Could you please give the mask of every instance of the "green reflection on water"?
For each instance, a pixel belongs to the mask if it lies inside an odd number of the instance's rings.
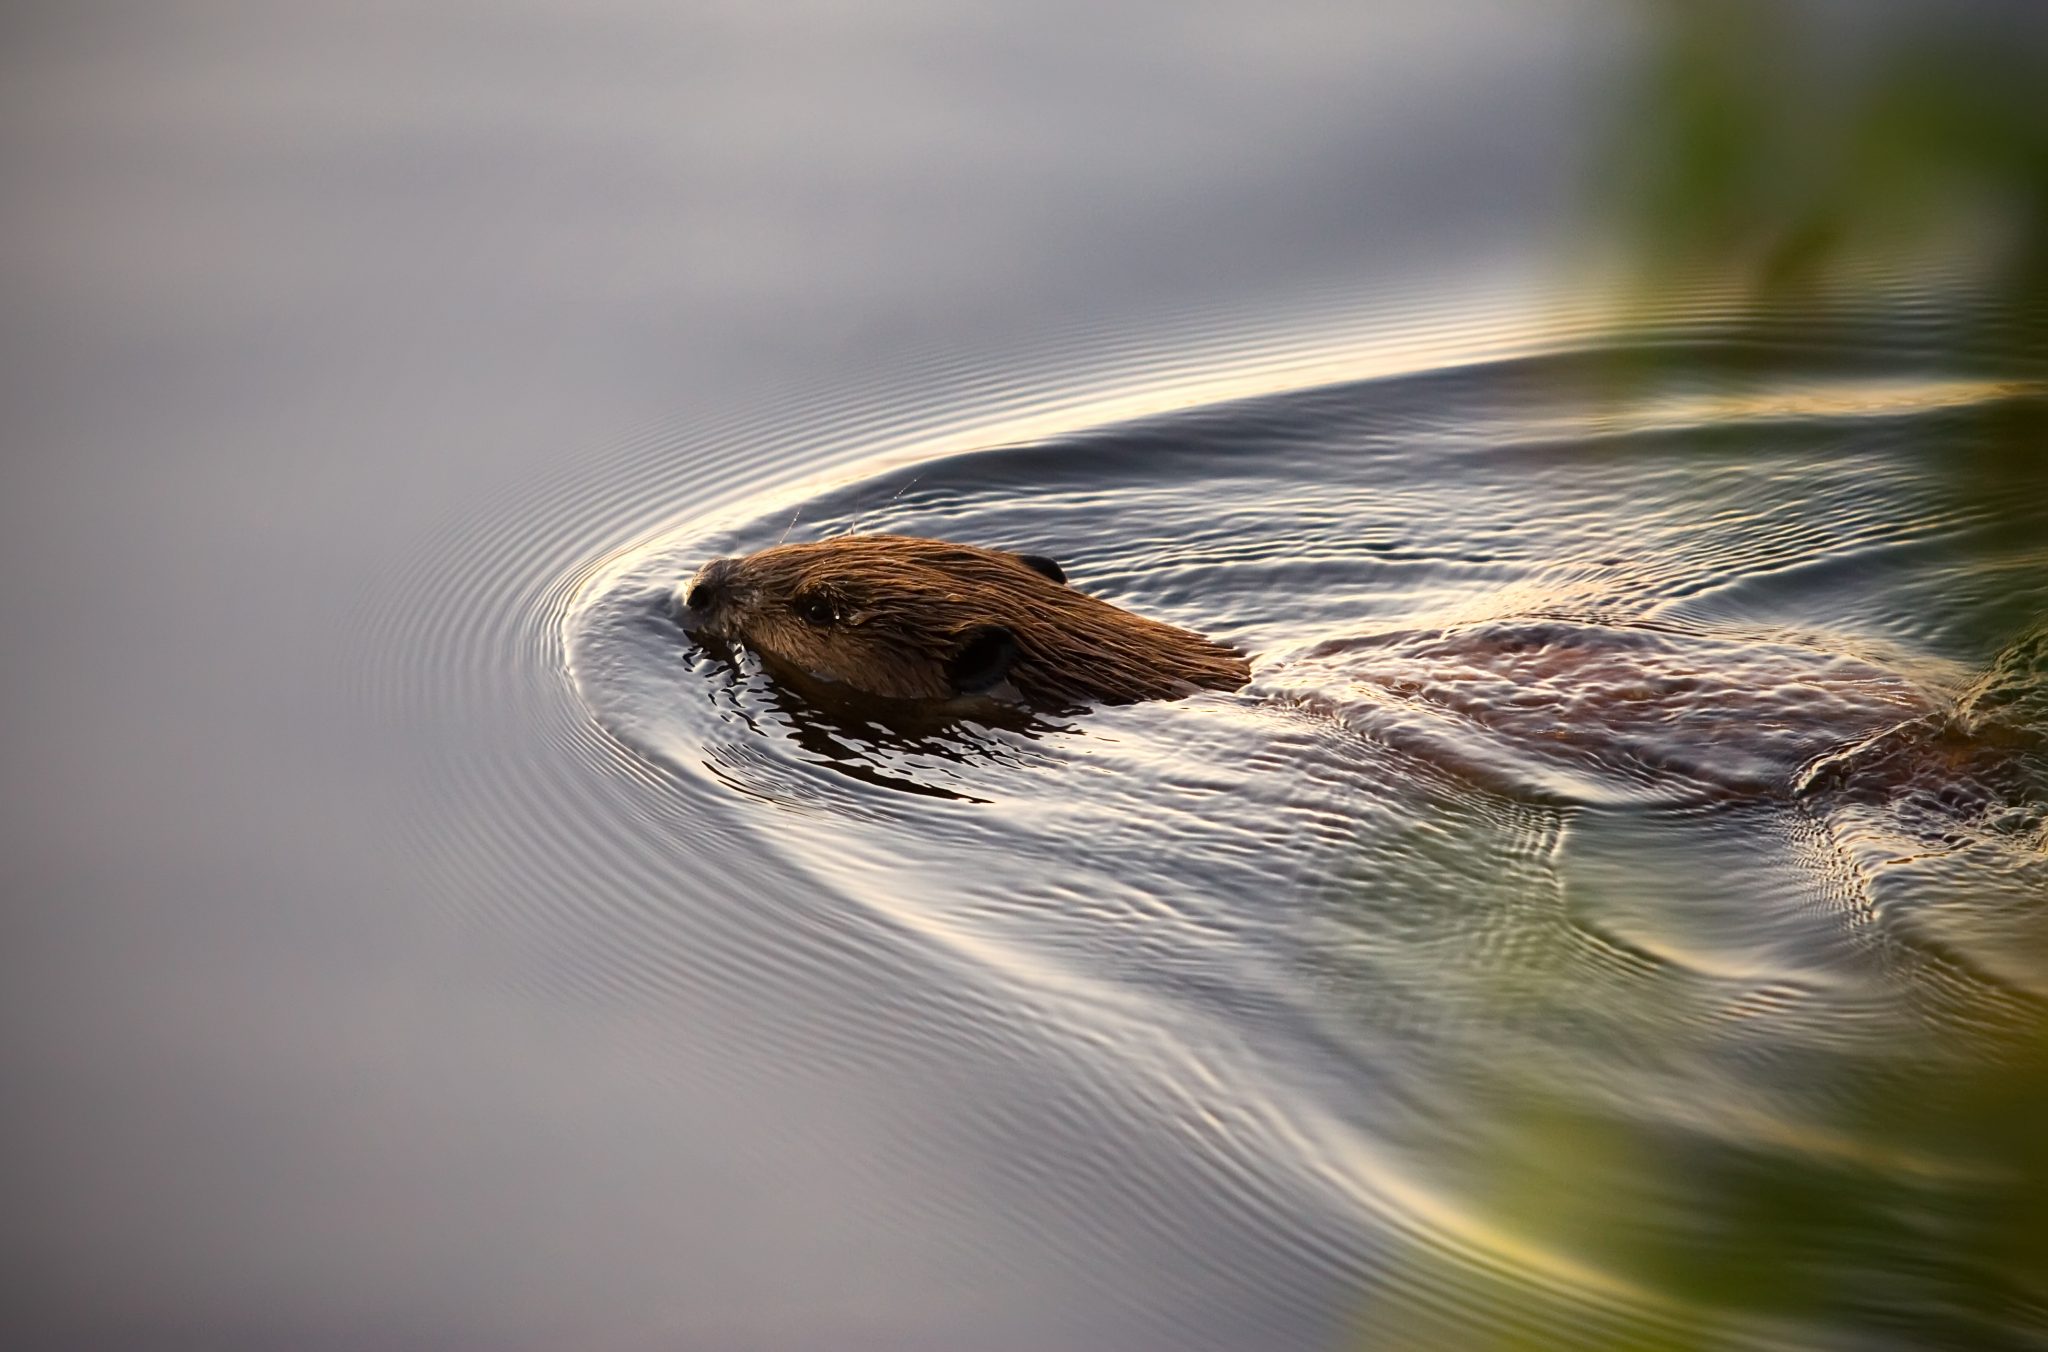
[[[1705,273],[1760,304],[1795,304],[1862,268],[1916,267],[1956,273],[1990,285],[2011,305],[2019,330],[1999,335],[1998,346],[2038,356],[2048,289],[2048,105],[2040,19],[2022,7],[1871,5],[1866,23],[1819,25],[1814,7],[1733,0],[1659,0],[1647,6],[1656,33],[1644,71],[1616,111],[1618,134],[1600,177],[1600,215],[1624,228],[1637,256],[1638,282],[1652,288],[1680,275]]]
[[[1970,646],[2005,663],[1987,678],[1987,697],[2024,713],[2013,755],[2037,755],[2048,726],[2048,540],[2040,539],[2048,486],[2048,154],[2048,16],[2029,6],[1958,5],[1839,8],[1706,0],[1645,2],[1652,42],[1616,113],[1593,200],[1604,239],[1619,225],[1635,312],[1648,317],[1676,292],[1710,288],[1738,330],[1746,319],[1771,336],[1747,358],[1769,376],[1772,355],[1871,338],[1857,326],[1886,322],[1871,296],[1897,279],[1942,280],[1961,301],[1924,358],[1930,374],[1963,373],[2012,382],[2013,394],[1929,423],[1956,505],[1980,526],[1956,544],[1955,568],[2002,567],[2014,574],[2011,605],[1984,608]],[[1786,1055],[1806,1080],[1784,1098],[1804,1111],[1703,1124],[1697,1079],[1674,1089],[1682,1103],[1626,1103],[1583,1083],[1584,1050],[1561,1046],[1552,1060],[1519,1038],[1485,1070],[1489,1116],[1475,1166],[1455,1184],[1506,1236],[1600,1270],[1646,1298],[1636,1311],[1588,1309],[1567,1334],[1532,1276],[1529,1319],[1476,1323],[1387,1303],[1364,1316],[1362,1346],[1493,1349],[1775,1346],[2001,1348],[2048,1347],[2048,1013],[2039,972],[2048,955],[2048,896],[2041,895],[2014,960],[2038,979],[2018,984],[1956,982],[1942,998],[1927,994],[1951,958],[1934,945],[1898,965],[1901,1007],[1930,1006],[1893,1044],[1836,1058]],[[1500,1027],[1555,1023],[1560,1039],[1572,1039],[1573,973],[1528,968],[1493,991]],[[1650,345],[1616,359],[1604,391],[1620,401],[1686,373]],[[1921,886],[1914,902],[1969,912],[1979,893],[1965,861]],[[1456,1286],[1458,1261],[1417,1246],[1415,1286]],[[1632,881],[1567,879],[1568,887],[1623,886],[1653,894],[1663,883],[1646,864]],[[1668,1045],[1674,1079],[1699,1069]],[[2014,888],[2010,875],[1982,878],[1984,894]],[[1646,1011],[1640,1027],[1655,1041],[1659,1015]],[[2048,850],[2038,815],[2032,852]]]

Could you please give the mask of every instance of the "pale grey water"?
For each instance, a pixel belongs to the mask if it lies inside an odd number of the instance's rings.
[[[1604,1079],[1666,1045],[1662,1075],[1739,1074],[1684,999],[1785,1006],[1809,1056],[1860,1055],[1858,1039],[1925,1027],[1829,966],[1827,913],[1791,905],[1739,962],[1711,905],[1668,986],[1595,983],[1553,1042],[1470,1013],[1532,931],[1448,885],[1359,933],[1343,880],[1377,860],[1506,871],[1546,896],[1559,810],[1475,796],[1422,774],[1414,792],[1451,815],[1419,856],[1398,800],[1283,773],[1327,733],[1194,703],[1110,715],[1089,735],[885,767],[968,789],[983,816],[863,783],[796,757],[773,708],[756,709],[757,737],[705,722],[711,677],[669,638],[625,640],[596,620],[617,579],[730,541],[861,522],[1029,535],[1119,598],[1268,651],[1519,586],[1525,600],[1585,559],[1570,448],[1589,415],[1530,395],[1545,368],[1459,363],[1585,340],[1571,305],[1529,302],[1582,224],[1586,127],[1634,31],[1629,12],[1597,3],[1293,6],[1276,16],[1205,4],[989,12],[922,6],[63,6],[8,18],[0,95],[0,283],[7,297],[5,1066],[13,1313],[31,1341],[57,1347],[1293,1348],[1665,1325],[1665,1294],[1588,1277],[1554,1235],[1499,1244],[1478,1178],[1528,1145],[1513,1121],[1454,1133],[1433,1156],[1416,1135],[1488,1099],[1484,1068],[1500,1058],[1558,1057],[1565,1084]],[[1826,551],[1805,526],[1924,507],[1937,542],[1950,522],[1914,454],[1943,387],[2004,374],[1938,368],[1911,327],[1863,365],[1817,360],[1786,377],[1790,395],[1835,397],[1879,375],[1907,391],[1896,413],[1758,446],[1750,484],[1772,566]],[[1990,656],[1974,629],[1922,625],[1925,589],[1770,593],[1784,613],[1696,604],[1699,624],[1821,624],[1954,665]],[[1549,419],[1562,448],[1524,487],[1434,478]],[[1884,482],[1760,488],[1775,456],[1850,450]],[[1637,1173],[1616,1193],[1652,1229],[1698,1214]],[[1741,571],[1712,551],[1637,579],[1641,597]],[[2029,970],[1969,969],[1941,1016],[2028,985]],[[1632,856],[1625,810],[1589,817],[1589,870]],[[2023,623],[2032,595],[1982,586],[1987,628]],[[1672,940],[1612,887],[1603,922]],[[1699,509],[1698,485],[1670,470],[1662,521]],[[1237,816],[1205,835],[1190,805],[1233,791]],[[1529,543],[1449,509],[1492,500]],[[1944,944],[2027,931],[1998,910]],[[1662,838],[1675,874],[1720,836]],[[1631,1023],[1624,995],[1677,1003],[1663,1022]],[[1261,810],[1313,844],[1298,855],[1257,829]],[[1814,1009],[1854,1013],[1846,1053]],[[1065,852],[1060,827],[1087,827],[1092,854]]]

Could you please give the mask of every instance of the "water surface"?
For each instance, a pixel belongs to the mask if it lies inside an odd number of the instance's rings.
[[[2039,355],[1997,340],[1996,313],[1922,276],[1841,324],[1772,325],[1715,291],[1659,293],[1659,324],[1617,329],[1592,290],[1555,284],[1559,240],[1598,246],[1584,172],[1641,13],[1594,0],[1236,7],[697,6],[598,4],[16,6],[0,48],[0,340],[7,902],[0,1054],[7,1076],[10,1314],[38,1346],[904,1349],[2021,1345],[2040,1336],[2039,1203],[2040,816],[2025,736],[2040,672]],[[850,727],[685,644],[660,601],[707,554],[859,528],[929,531],[1054,554],[1085,587],[1253,651],[1247,691],[993,728]],[[1541,653],[1589,653],[1600,691],[1660,690],[1679,704],[1609,702],[1577,743],[1536,735],[1486,676]],[[1986,735],[1920,764],[1879,726],[1928,702]]]
[[[1189,1255],[1204,1307],[1267,1318],[1216,1343],[1286,1342],[1300,1310],[1347,1290],[1365,1340],[1456,1340],[1496,1320],[1537,1341],[1563,1339],[1596,1309],[1624,1343],[2019,1345],[2040,1334],[2039,1293],[1967,1219],[2028,1163],[1987,1149],[1981,1123],[1893,1111],[1908,1086],[1999,1076],[2042,1001],[2048,771],[2041,738],[2044,503],[1988,499],[1958,466],[1997,449],[1998,414],[2040,409],[2040,388],[1953,357],[1948,315],[1919,310],[1826,334],[1689,313],[1659,332],[1563,337],[1533,352],[1296,388],[946,453],[907,451],[626,544],[535,617],[590,723],[588,749],[633,806],[545,836],[553,865],[636,892],[682,859],[717,882],[733,925],[846,945],[907,944],[932,970],[895,988],[923,1061],[1053,1058],[1070,1078],[1055,1102],[963,1110],[983,1154],[1066,1237],[1136,1222],[1154,1241],[1251,1229],[1260,1258]],[[1246,691],[992,725],[902,728],[808,703],[749,662],[697,650],[673,621],[673,591],[705,558],[861,529],[927,535],[1050,554],[1089,591],[1238,644],[1256,659]],[[630,923],[579,931],[577,982],[660,980],[659,954],[708,942],[702,914],[666,916],[651,897]],[[1129,1252],[1074,1247],[1077,1271],[1116,1286]],[[1099,1156],[1111,1139],[1166,1147],[1142,1168]],[[794,944],[763,979],[801,982],[811,957]],[[1936,1262],[1919,1245],[1964,1220]],[[1618,374],[1654,344],[1655,373]]]

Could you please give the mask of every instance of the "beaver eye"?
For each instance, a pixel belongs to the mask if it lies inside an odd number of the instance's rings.
[[[806,622],[819,627],[831,626],[838,618],[837,608],[829,597],[814,592],[797,597],[791,607],[797,615]]]

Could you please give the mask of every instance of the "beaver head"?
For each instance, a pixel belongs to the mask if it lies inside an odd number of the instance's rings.
[[[1064,572],[1049,559],[899,535],[859,535],[777,547],[705,564],[681,593],[681,621],[696,636],[742,643],[769,661],[876,696],[923,700],[1010,693],[1041,704],[1083,701],[1118,703],[1179,696],[1199,688],[1237,689],[1250,678],[1245,657],[1198,634],[1144,618],[1065,585]]]

